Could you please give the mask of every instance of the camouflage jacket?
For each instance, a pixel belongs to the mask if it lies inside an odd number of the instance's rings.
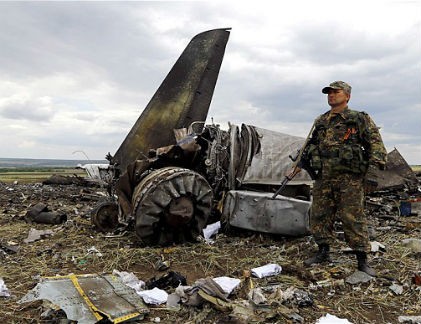
[[[319,116],[315,121],[314,129],[305,151],[311,166],[317,173],[326,176],[334,176],[341,173],[365,174],[369,164],[384,169],[387,153],[378,129],[373,121],[367,113],[353,110],[347,108],[342,112],[337,114],[333,114],[329,111]]]

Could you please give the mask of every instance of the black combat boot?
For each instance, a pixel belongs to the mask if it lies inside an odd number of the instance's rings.
[[[357,258],[358,264],[358,270],[364,272],[373,277],[376,277],[376,271],[371,267],[367,264],[367,256],[366,252],[358,251],[355,252]]]
[[[304,263],[305,266],[309,266],[313,264],[316,264],[325,262],[329,262],[331,261],[329,255],[329,245],[327,244],[320,244],[319,246],[319,250],[316,255],[310,258],[305,260]]]

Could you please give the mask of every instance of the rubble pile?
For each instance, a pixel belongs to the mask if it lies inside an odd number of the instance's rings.
[[[303,260],[317,248],[311,237],[284,237],[222,227],[210,240],[167,247],[139,247],[133,233],[105,234],[94,230],[91,220],[91,209],[108,196],[104,188],[83,185],[11,184],[0,183],[0,311],[1,323],[71,323],[77,321],[88,323],[100,321],[93,305],[91,319],[83,319],[78,312],[85,300],[74,300],[81,292],[104,307],[100,302],[104,287],[111,282],[113,300],[120,298],[138,298],[138,310],[128,309],[120,319],[143,323],[244,323],[257,322],[302,323],[322,323],[329,320],[339,323],[419,323],[421,314],[421,213],[418,189],[386,189],[372,193],[366,197],[372,247],[370,262],[377,270],[379,277],[373,278],[356,271],[356,260],[344,243],[340,223],[336,227],[337,240],[332,249],[332,263],[303,268]],[[53,289],[55,300],[37,299],[35,291],[42,291],[42,296],[49,296]],[[118,318],[117,304],[108,314],[111,320]],[[83,281],[88,279],[97,283],[94,288]],[[71,296],[74,304],[71,309],[67,302]],[[58,287],[55,279],[64,281]],[[79,293],[70,293],[71,288]],[[134,301],[126,305],[137,305]]]

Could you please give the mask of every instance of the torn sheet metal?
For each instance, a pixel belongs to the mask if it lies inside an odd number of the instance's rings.
[[[107,181],[111,179],[113,175],[112,174],[112,167],[108,164],[83,164],[85,165],[78,164],[77,167],[85,170],[87,174],[87,176],[91,179]]]
[[[289,156],[294,154],[303,146],[305,139],[301,137],[294,136],[260,128],[255,126],[248,126],[245,130],[242,130],[242,136],[248,136],[250,138],[247,142],[249,143],[253,142],[253,137],[257,138],[259,148],[256,153],[251,155],[251,163],[247,168],[244,176],[240,181],[245,184],[250,183],[277,184],[288,174],[292,166],[293,162]],[[311,179],[307,172],[304,170],[294,178],[294,182],[307,183],[311,183]],[[257,133],[253,136],[251,133],[252,130]],[[243,146],[241,151],[247,150]]]
[[[22,241],[24,241],[24,243],[31,243],[44,238],[51,235],[54,235],[54,231],[49,229],[43,230],[39,230],[32,228],[29,230],[28,237]]]
[[[224,206],[223,215],[228,221],[230,225],[241,228],[261,232],[295,236],[308,234],[309,230],[309,211],[311,202],[278,195],[276,199],[272,199],[272,193],[258,192],[236,190],[232,190],[228,192]]]
[[[382,171],[377,169],[369,169],[366,177],[368,185],[367,190],[369,192],[381,190],[391,189],[393,190],[407,188],[412,190],[417,188],[419,183],[415,173],[408,164],[396,148],[388,153],[387,156],[386,170]]]
[[[118,277],[111,275],[100,276],[98,275],[69,275],[67,276],[61,276],[45,278],[39,283],[18,302],[21,303],[45,299],[59,306],[66,314],[68,319],[76,321],[81,324],[85,324],[96,323],[103,319],[107,319],[113,323],[121,323],[130,320],[143,318],[148,309],[134,290],[123,284]]]

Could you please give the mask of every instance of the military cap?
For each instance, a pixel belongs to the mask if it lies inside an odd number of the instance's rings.
[[[352,87],[350,85],[343,81],[335,81],[331,83],[330,84],[330,85],[322,89],[322,93],[326,94],[328,93],[330,89],[339,90],[343,90],[350,95]]]

